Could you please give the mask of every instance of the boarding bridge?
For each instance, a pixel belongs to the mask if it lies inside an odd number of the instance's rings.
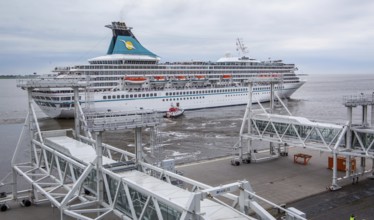
[[[342,124],[330,123],[313,121],[303,117],[293,116],[281,99],[274,91],[274,84],[278,83],[276,78],[268,81],[271,85],[271,97],[275,98],[270,100],[270,108],[266,109],[258,100],[254,100],[260,108],[258,109],[253,109],[252,102],[252,86],[256,81],[249,82],[249,95],[246,110],[243,119],[238,142],[234,146],[234,150],[238,152],[231,162],[234,165],[239,165],[243,162],[247,163],[256,162],[277,158],[284,155],[288,155],[288,146],[299,147],[315,150],[322,152],[330,152],[333,156],[333,179],[330,189],[335,190],[341,188],[337,183],[337,158],[339,154],[347,157],[347,170],[345,178],[353,178],[371,171],[374,176],[373,169],[365,172],[365,159],[374,159],[374,94],[366,97],[365,95],[344,97],[343,104],[347,107],[348,119],[346,123]],[[260,157],[255,146],[252,142],[258,140],[270,143],[269,155]],[[352,124],[352,108],[362,106],[362,120],[360,124]],[[356,173],[352,172],[350,162],[352,157],[361,157],[361,169]],[[274,100],[278,100],[287,115],[275,114],[274,105]],[[371,126],[369,126],[367,112],[367,106],[371,106]]]
[[[285,209],[256,195],[249,183],[245,180],[215,187],[207,185],[147,163],[143,157],[142,144],[142,129],[147,127],[154,128],[159,124],[159,117],[156,112],[145,110],[134,112],[108,112],[84,114],[78,99],[78,89],[88,86],[75,81],[55,80],[53,85],[59,88],[70,87],[74,89],[75,123],[74,129],[41,131],[34,111],[31,93],[33,88],[43,88],[50,85],[46,81],[35,80],[19,85],[28,91],[29,103],[29,113],[25,121],[25,125],[15,151],[12,163],[11,183],[12,193],[0,199],[1,210],[6,211],[12,201],[21,201],[24,206],[46,202],[50,203],[60,210],[60,219],[69,216],[74,218],[87,220],[96,219],[158,219],[162,220],[179,219],[276,219],[256,202],[260,200],[286,213],[288,219],[305,219],[305,215],[296,209]],[[135,129],[135,153],[130,153],[103,143],[102,138],[103,132],[123,129]],[[25,132],[29,133],[29,146],[31,154],[30,158],[20,162],[14,160],[24,151],[21,140]],[[31,185],[30,189],[20,191],[17,187],[17,176],[20,176]],[[224,197],[225,203],[218,199]]]

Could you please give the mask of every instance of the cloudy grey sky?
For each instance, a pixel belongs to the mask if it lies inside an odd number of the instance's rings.
[[[288,63],[295,63],[300,69],[299,73],[311,74],[318,73],[374,73],[374,1],[370,0],[251,0],[109,0],[102,1],[94,0],[66,0],[62,1],[40,0],[1,0],[0,5],[0,74],[30,74],[34,72],[45,74],[56,66],[68,66],[87,63],[87,59],[105,54],[110,41],[111,31],[103,26],[113,21],[123,20],[132,27],[135,34],[144,46],[161,57],[163,61],[172,61],[195,60],[214,61],[229,52],[235,55],[235,38],[242,38],[249,49],[249,56],[260,60],[281,59]]]

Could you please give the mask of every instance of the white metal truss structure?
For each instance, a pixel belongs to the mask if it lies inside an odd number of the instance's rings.
[[[337,155],[343,155],[347,157],[348,167],[346,177],[352,177],[350,162],[351,157],[360,157],[362,162],[361,166],[365,165],[365,158],[369,158],[374,159],[374,128],[369,126],[367,122],[367,106],[371,104],[372,114],[372,127],[374,124],[374,101],[373,96],[345,97],[344,104],[348,109],[348,121],[344,124],[329,123],[312,121],[306,118],[302,117],[293,116],[281,99],[274,91],[274,84],[277,83],[276,79],[270,79],[272,97],[276,98],[280,103],[288,115],[273,114],[274,99],[271,99],[270,106],[268,112],[259,101],[257,101],[260,111],[253,110],[252,105],[252,85],[255,81],[249,83],[249,99],[243,119],[239,140],[234,147],[239,150],[239,157],[235,157],[232,162],[233,165],[238,165],[242,162],[249,162],[257,160],[254,147],[252,143],[253,140],[260,140],[270,142],[270,151],[274,154],[266,158],[273,158],[279,156],[280,148],[274,150],[271,144],[285,145],[306,148],[314,150],[329,152],[333,154],[333,177],[331,189],[334,190],[340,188],[337,183]],[[361,106],[363,107],[362,123],[359,125],[352,125],[352,107]],[[247,144],[247,152],[244,154],[244,145]],[[360,174],[364,174],[365,170],[361,170]]]
[[[20,193],[17,189],[17,175],[22,176],[32,187],[28,191],[28,197],[33,203],[49,202],[60,210],[62,220],[65,215],[78,219],[147,219],[151,220],[156,219],[164,220],[177,219],[254,219],[247,214],[253,212],[261,219],[276,219],[258,204],[256,200],[261,200],[284,211],[293,219],[306,219],[293,209],[285,209],[258,196],[254,193],[248,181],[241,181],[217,187],[213,187],[146,163],[143,158],[141,139],[142,127],[154,127],[159,123],[157,114],[151,111],[131,112],[121,112],[91,113],[84,115],[78,99],[78,89],[86,86],[74,81],[53,81],[54,87],[72,87],[75,95],[74,102],[75,110],[75,129],[44,131],[40,130],[32,102],[31,92],[33,88],[40,88],[52,85],[47,82],[38,80],[34,80],[19,85],[28,90],[29,104],[29,111],[22,134],[29,128],[30,137],[31,158],[27,161],[16,163],[14,158],[20,153],[20,140],[16,148],[12,163],[13,176],[12,189],[12,195],[0,200],[1,205],[10,200],[16,200],[20,198]],[[135,129],[135,154],[102,143],[102,133],[106,131],[126,129]],[[230,205],[219,200],[219,196],[231,201]],[[83,127],[85,135],[80,134]],[[238,191],[238,195],[230,194]]]

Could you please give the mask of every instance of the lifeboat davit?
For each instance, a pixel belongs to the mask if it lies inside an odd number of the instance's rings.
[[[147,78],[143,77],[124,77],[124,81],[128,83],[138,84],[142,84],[146,82],[147,80]]]

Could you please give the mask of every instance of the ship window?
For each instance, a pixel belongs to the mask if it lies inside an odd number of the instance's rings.
[[[151,97],[154,95],[151,93],[150,96]]]
[[[137,98],[137,94],[134,94],[134,98]]]
[[[124,98],[124,95],[121,95],[121,98]]]
[[[120,95],[117,95],[118,100],[120,97]]]
[[[129,95],[126,95],[126,98],[129,98]]]
[[[142,94],[142,97],[145,97],[145,94]]]
[[[173,96],[174,95],[177,93],[173,92]]]
[[[103,99],[107,99],[107,97],[105,96],[103,96]]]
[[[133,98],[133,94],[132,95],[131,93],[130,98]]]
[[[157,95],[157,93],[154,93],[155,98]]]
[[[146,97],[149,97],[149,94],[146,94]]]

